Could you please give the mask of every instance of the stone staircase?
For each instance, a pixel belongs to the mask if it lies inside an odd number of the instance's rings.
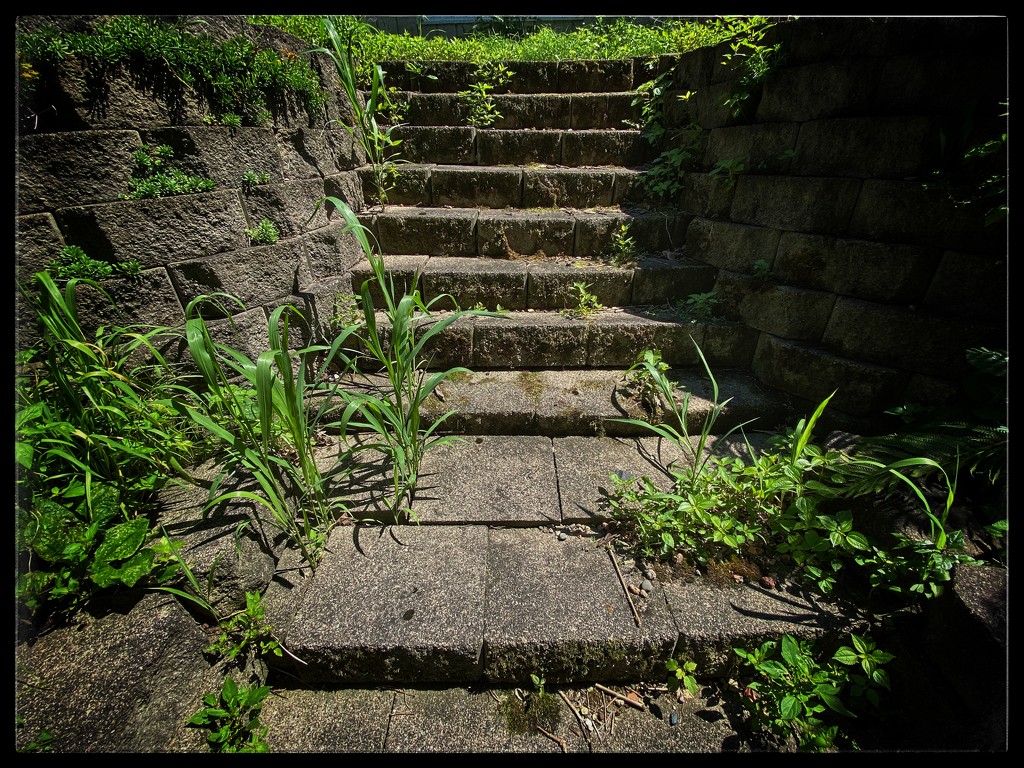
[[[644,350],[657,349],[681,388],[691,394],[689,427],[697,432],[714,402],[730,401],[715,425],[717,435],[752,420],[774,430],[790,413],[785,398],[766,390],[744,368],[757,334],[736,321],[694,322],[673,308],[688,295],[712,291],[716,271],[685,252],[686,213],[643,206],[635,183],[653,150],[629,121],[637,119],[631,62],[530,66],[517,91],[494,97],[503,118],[489,128],[466,127],[457,93],[466,86],[466,67],[444,64],[431,92],[407,91],[409,125],[399,126],[403,161],[387,201],[359,212],[398,291],[418,289],[435,314],[426,323],[458,309],[485,308],[500,316],[463,316],[428,347],[431,369],[469,368],[447,379],[425,406],[425,423],[452,409],[443,429],[462,440],[427,452],[412,509],[419,525],[392,526],[372,488],[349,497],[359,524],[335,529],[328,555],[314,575],[297,567],[298,578],[275,578],[265,596],[269,614],[300,663],[293,671],[307,684],[526,683],[535,672],[552,682],[625,681],[660,677],[668,657],[685,652],[709,675],[729,667],[732,643],[782,631],[815,635],[851,624],[839,613],[751,583],[741,592],[718,585],[673,583],[667,573],[617,554],[604,538],[613,471],[670,483],[669,464],[689,460],[679,448],[620,418],[649,417],[624,375]],[[636,250],[617,260],[613,234],[626,231]],[[351,271],[354,295],[373,274],[366,260]],[[602,306],[580,313],[580,284]],[[372,202],[375,192],[370,168],[362,169],[365,196]],[[696,347],[700,346],[715,377],[711,382]],[[736,440],[718,449],[744,450]]]
[[[457,405],[458,411],[446,424],[447,430],[474,433],[569,435],[647,434],[610,419],[642,416],[622,387],[624,373],[644,350],[657,349],[676,380],[694,395],[694,419],[702,418],[712,389],[696,348],[700,346],[726,398],[733,398],[719,422],[723,431],[756,417],[764,429],[775,428],[788,413],[784,397],[768,392],[745,370],[758,334],[740,323],[691,321],[675,306],[688,296],[712,291],[717,270],[686,255],[685,242],[690,216],[678,210],[657,210],[644,204],[636,181],[656,152],[634,126],[640,116],[633,89],[650,74],[634,74],[631,60],[581,63],[515,63],[514,91],[493,96],[501,117],[487,129],[466,126],[465,107],[458,94],[472,82],[472,67],[462,62],[437,63],[434,79],[410,75],[400,63],[387,67],[389,83],[432,90],[403,90],[396,99],[407,106],[407,123],[396,128],[403,160],[386,205],[373,205],[360,213],[398,290],[418,289],[434,311],[479,308],[502,311],[503,317],[467,317],[452,326],[431,350],[431,368],[465,367],[474,373],[457,376],[440,390],[445,402],[430,401],[430,416]],[[351,271],[354,294],[373,275],[366,260]],[[366,200],[378,199],[369,167],[361,170]],[[580,312],[584,294],[601,308]],[[617,244],[616,235],[629,238],[629,249]]]

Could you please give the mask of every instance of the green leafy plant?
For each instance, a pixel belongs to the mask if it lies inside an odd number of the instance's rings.
[[[260,657],[271,654],[281,657],[282,653],[280,643],[274,634],[274,627],[264,620],[265,611],[261,595],[257,592],[246,592],[246,608],[221,619],[221,631],[217,640],[207,648],[205,652],[220,654],[232,660],[251,651]]]
[[[249,170],[243,174],[241,181],[241,188],[247,193],[252,191],[256,186],[267,183],[270,177],[268,173]]]
[[[723,303],[715,291],[691,294],[684,300],[673,305],[673,312],[682,319],[692,322],[706,322],[715,319],[715,308]]]
[[[938,189],[957,207],[972,210],[984,210],[984,225],[989,226],[1004,221],[1008,213],[1006,159],[1007,135],[1004,122],[1001,130],[997,129],[994,136],[991,131],[983,134],[976,124],[978,118],[976,106],[973,102],[965,106],[959,124],[945,126],[939,129],[939,145],[940,165],[923,185],[924,189]],[[999,115],[1000,119],[1008,117],[1008,109]],[[999,102],[999,106],[1008,108],[1008,102]]]
[[[733,86],[732,92],[723,103],[734,117],[739,117],[749,108],[755,94],[762,84],[784,60],[781,42],[770,46],[763,44],[764,35],[776,24],[764,17],[753,16],[743,18],[727,17],[717,20],[723,33],[730,37],[730,52],[723,55],[723,63],[737,66],[740,74]]]
[[[832,751],[846,738],[837,725],[825,718],[833,713],[849,719],[857,716],[843,701],[844,695],[876,704],[879,700],[879,689],[889,689],[888,676],[882,666],[894,657],[877,649],[872,641],[855,635],[851,636],[853,647],[844,646],[837,650],[831,661],[824,664],[817,658],[810,643],[785,633],[780,642],[769,640],[756,649],[734,648],[749,676],[740,698],[750,714],[752,727],[758,731],[782,737],[794,737],[801,751],[823,752]],[[846,668],[859,664],[864,674],[852,673]]]
[[[746,158],[728,158],[717,161],[708,176],[724,176],[727,186],[734,187],[738,176],[747,171],[747,166],[748,162]]]
[[[635,239],[631,233],[631,222],[621,223],[612,233],[611,240],[611,251],[612,265],[620,267],[635,264],[638,256],[638,249]]]
[[[667,674],[667,686],[671,692],[678,691],[682,685],[692,696],[697,696],[699,691],[697,682],[694,674],[697,666],[695,662],[691,660],[674,658],[666,661],[665,666]]]
[[[457,93],[467,112],[466,120],[469,125],[480,128],[489,127],[502,117],[494,101],[491,91],[508,83],[515,74],[501,62],[486,61],[479,63],[473,75],[474,80],[466,90]]]
[[[111,262],[90,258],[80,246],[71,245],[62,247],[58,256],[47,264],[46,269],[56,280],[68,280],[74,278],[97,280],[107,279],[116,277],[120,278],[135,279],[141,275],[141,265],[138,260],[132,259],[120,262]]]
[[[51,752],[55,738],[51,731],[45,728],[39,730],[38,735],[17,750],[20,753],[28,753]],[[25,723],[24,719],[21,715],[16,715],[16,728],[23,728]]]
[[[21,288],[22,296],[39,321],[42,348],[21,354],[15,380],[17,401],[15,457],[17,472],[17,540],[22,559],[15,593],[32,610],[48,602],[70,609],[85,603],[95,591],[116,585],[131,586],[150,576],[162,561],[149,544],[149,526],[146,514],[154,495],[172,476],[185,477],[181,467],[195,454],[195,428],[176,414],[173,407],[174,382],[169,368],[156,347],[171,329],[103,326],[90,337],[79,322],[76,296],[84,284],[109,300],[109,295],[94,281],[71,277],[61,291],[47,272],[36,273],[37,292]]]
[[[202,701],[206,706],[195,713],[188,720],[189,725],[208,729],[207,742],[211,751],[221,753],[266,753],[270,751],[265,739],[270,728],[261,725],[259,718],[262,708],[262,703],[272,690],[270,686],[239,686],[229,674],[225,678],[220,694],[205,694]]]
[[[597,313],[605,307],[598,301],[597,296],[589,292],[591,285],[583,282],[575,282],[572,287],[576,292],[578,297],[577,306],[561,310],[560,314],[565,317],[578,317],[586,319]]]
[[[407,72],[414,76],[417,86],[423,79],[437,81],[438,77],[434,74],[427,71],[422,63],[411,61],[406,61],[404,65]]]
[[[771,265],[764,259],[759,259],[754,262],[752,272],[754,276],[761,280],[768,280],[772,275]]]
[[[135,168],[133,176],[129,181],[129,191],[121,195],[121,199],[139,199],[156,198],[211,191],[217,184],[213,180],[190,176],[177,169],[168,166],[173,157],[173,149],[166,144],[155,147],[144,145],[134,152]]]
[[[280,236],[276,227],[272,221],[268,219],[262,219],[254,229],[245,229],[245,234],[249,239],[251,245],[256,245],[273,244],[277,242]]]
[[[62,32],[50,26],[32,33],[17,35],[19,57],[48,79],[67,57],[75,57],[85,69],[87,82],[102,82],[118,69],[128,70],[143,81],[165,83],[166,98],[173,100],[187,92],[206,101],[211,114],[238,115],[248,125],[265,125],[273,120],[269,105],[285,105],[291,100],[297,101],[312,115],[318,114],[326,103],[326,97],[319,78],[306,59],[291,51],[263,49],[251,40],[241,37],[217,40],[212,36],[193,33],[189,28],[195,21],[185,17],[173,24],[156,16],[138,15],[115,15],[101,18],[86,31]]]
[[[647,199],[656,202],[673,202],[683,190],[683,179],[686,172],[686,168],[695,157],[690,147],[678,146],[663,152],[655,159],[649,168],[644,171],[640,178],[641,189]]]
[[[665,136],[664,117],[664,94],[672,85],[672,73],[667,71],[655,78],[640,85],[636,90],[630,106],[639,107],[640,117],[638,121],[626,120],[625,124],[640,131],[644,138],[653,146],[658,146]]]
[[[825,398],[808,419],[800,419],[795,428],[771,439],[772,449],[758,453],[747,443],[751,464],[738,457],[720,458],[705,449],[715,421],[728,401],[719,404],[717,384],[704,361],[713,389],[712,407],[705,417],[699,438],[692,440],[686,422],[688,393],[680,400],[658,357],[652,354],[638,360],[646,388],[656,394],[669,419],[656,423],[631,418],[622,421],[640,426],[676,444],[692,461],[688,466],[670,467],[674,487],[665,491],[646,477],[622,479],[613,473],[615,492],[610,500],[613,517],[625,524],[641,554],[668,559],[677,554],[701,566],[741,558],[780,558],[795,568],[794,577],[803,579],[825,595],[834,591],[842,575],[845,588],[855,591],[863,578],[869,591],[879,590],[911,598],[938,596],[955,563],[974,562],[964,551],[962,531],[946,529],[956,485],[933,459],[917,456],[887,463],[834,451],[823,451],[811,442],[813,430],[832,397]],[[847,504],[866,495],[860,479],[866,472],[890,474],[916,503],[930,530],[914,539],[898,533],[873,542],[855,527],[854,511]],[[934,509],[928,497],[908,473],[921,469],[937,472],[947,486],[941,509]]]
[[[336,293],[334,297],[333,309],[330,324],[333,333],[345,328],[358,325],[362,322],[363,314],[360,304],[361,297],[352,293]]]

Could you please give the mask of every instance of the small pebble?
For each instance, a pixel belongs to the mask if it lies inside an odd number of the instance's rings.
[[[640,584],[640,589],[645,592],[649,593],[653,591],[653,585],[652,580],[646,579]]]
[[[656,578],[656,571],[652,568],[647,568],[644,572],[644,576],[648,579],[652,581]]]
[[[563,531],[562,531],[558,533],[558,541],[562,541],[566,540],[567,536],[567,534]]]
[[[669,719],[670,725],[674,726],[677,725],[678,721],[678,715],[675,713],[671,713]]]

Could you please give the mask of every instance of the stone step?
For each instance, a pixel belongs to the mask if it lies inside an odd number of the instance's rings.
[[[434,163],[407,163],[397,166],[393,188],[388,191],[388,204],[402,206],[495,208],[596,208],[616,206],[636,201],[640,198],[637,184],[642,172],[635,169],[612,166],[592,168],[565,168],[535,164],[515,166],[439,165]],[[364,167],[358,170],[366,200],[377,200],[372,168]]]
[[[492,370],[452,373],[422,404],[421,419],[429,425],[447,414],[438,432],[471,435],[510,435],[646,437],[655,434],[646,426],[620,421],[627,418],[657,424],[665,423],[680,431],[678,419],[661,406],[655,406],[625,369],[533,370]],[[712,380],[702,368],[668,370],[665,376],[677,385],[676,404],[681,408],[686,398],[686,432],[695,436],[707,432],[719,436],[741,427],[748,431],[777,430],[795,422],[795,410],[785,397],[766,388],[747,372],[731,370],[713,372],[718,391],[718,405],[725,405],[716,413]],[[387,395],[386,381],[382,374],[360,373],[340,380],[348,391],[369,391],[381,398]],[[322,396],[311,400],[319,407]]]
[[[467,309],[480,305],[489,310],[567,310],[579,305],[580,294],[577,285],[581,284],[605,307],[666,305],[690,294],[712,291],[716,271],[708,265],[694,263],[683,257],[642,258],[632,265],[618,266],[595,260],[564,258],[523,259],[516,260],[480,257],[386,255],[380,257],[385,271],[398,291],[411,292],[416,289],[437,310]],[[383,301],[369,261],[364,259],[351,269],[352,291],[359,295],[363,283],[369,280],[375,307],[383,307]]]
[[[541,130],[504,130],[466,126],[442,126],[398,125],[392,131],[392,138],[401,141],[401,158],[406,162],[452,165],[517,165],[535,163],[573,167],[620,165],[637,167],[653,160],[658,154],[637,129]]]
[[[634,241],[637,252],[657,254],[666,251],[680,251],[686,244],[686,229],[693,216],[678,212],[664,212],[633,208],[521,210],[496,210],[488,208],[466,207],[458,208],[389,206],[359,213],[359,221],[370,231],[382,254],[511,258],[536,255],[588,258],[612,257],[615,253],[614,235],[623,233]]]
[[[557,129],[574,131],[596,129],[635,129],[642,116],[635,94],[631,92],[605,93],[496,94],[491,96],[491,102],[498,115],[488,127],[497,130],[519,129]],[[469,101],[460,93],[422,93],[405,91],[392,94],[392,100],[405,107],[402,117],[402,123],[423,126],[469,126]]]
[[[702,365],[698,348],[713,371],[721,369],[749,369],[759,336],[757,331],[740,323],[721,321],[696,322],[661,313],[658,307],[601,309],[585,317],[550,311],[519,311],[490,316],[468,314],[460,316],[427,341],[422,354],[432,370],[461,366],[476,370],[505,369],[592,369],[629,368],[645,350],[660,349],[662,360],[671,367],[682,368]],[[419,318],[417,334],[421,335],[436,324],[449,321],[453,313],[437,312]],[[377,331],[385,342],[389,334],[388,320],[384,312],[376,312]]]
[[[710,677],[724,673],[733,662],[732,647],[790,633],[806,638],[860,631],[860,620],[831,605],[807,602],[781,583],[774,588],[677,574],[610,549],[599,521],[608,519],[603,501],[612,490],[611,472],[640,473],[669,483],[664,464],[673,452],[648,440],[511,436],[468,436],[465,440],[427,452],[413,506],[418,524],[388,525],[365,521],[335,528],[326,554],[314,574],[282,560],[277,569],[290,577],[272,582],[264,597],[266,617],[291,655],[279,663],[291,665],[304,684],[530,683],[530,674],[540,674],[550,684],[657,679],[669,658],[683,653]],[[732,453],[745,451],[738,442],[726,441],[715,449]]]

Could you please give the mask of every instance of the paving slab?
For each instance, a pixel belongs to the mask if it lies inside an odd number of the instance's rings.
[[[624,479],[647,477],[661,488],[671,487],[672,477],[666,468],[674,461],[685,461],[686,457],[681,449],[671,442],[657,438],[610,438],[571,436],[553,440],[558,477],[558,486],[563,522],[595,524],[611,518],[609,500],[615,491],[615,483],[609,476],[614,472],[624,473]]]
[[[476,753],[545,753],[562,751],[558,742],[532,729],[526,732],[510,724],[503,707],[509,707],[509,697],[516,696],[511,689],[457,688],[405,688],[398,690],[385,752]],[[557,726],[550,732],[565,743],[568,752],[586,751],[586,743],[572,721],[572,716],[559,698],[562,709]]]
[[[335,529],[328,542],[328,551],[308,584],[285,639],[290,652],[304,661],[298,671],[304,682],[424,682],[478,680],[481,675],[487,528],[480,526],[385,526],[361,524]]]
[[[594,535],[564,535],[548,529],[495,529],[490,532],[487,560],[487,608],[485,676],[492,683],[519,682],[533,672],[552,682],[647,679],[672,653],[677,631],[657,584],[649,597],[631,596],[624,584],[640,585],[643,577],[632,562],[615,560]]]
[[[556,524],[561,522],[554,462],[550,438],[539,436],[479,435],[431,450],[424,458],[413,510],[420,523],[466,523],[504,525],[531,525]]]
[[[260,717],[261,725],[268,728],[266,741],[272,753],[325,753],[384,752],[388,727],[396,696],[394,690],[352,689],[275,688],[272,694],[264,700]]]

